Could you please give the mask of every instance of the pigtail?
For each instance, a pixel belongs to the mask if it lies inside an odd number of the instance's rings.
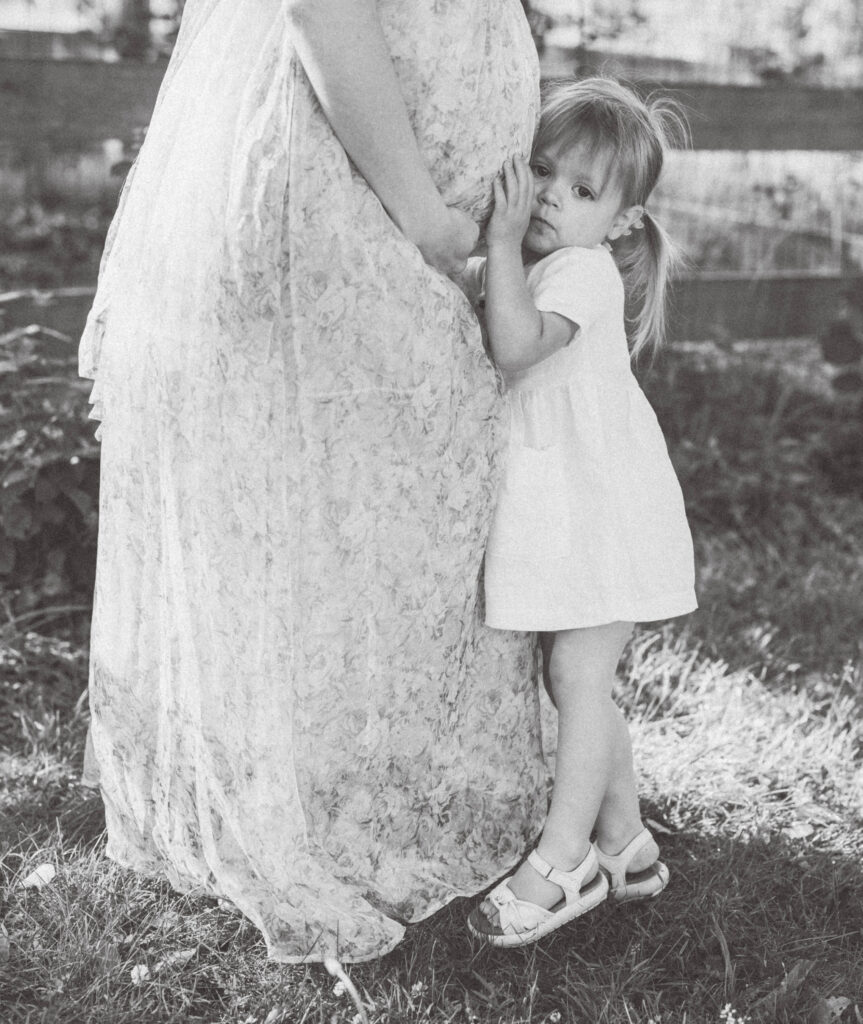
[[[641,216],[641,227],[634,230],[633,244],[617,258],[627,297],[635,307],[632,322],[634,329],[631,344],[632,358],[646,352],[653,356],[665,339],[666,319],[666,292],[668,284],[682,261],[678,248],[663,228],[646,210]]]
[[[652,358],[665,339],[667,286],[684,262],[682,253],[664,229],[645,209],[631,246],[618,261],[627,294],[634,307],[631,353],[634,359],[646,351]],[[634,162],[641,172],[634,175],[634,187],[631,201],[645,206],[661,173],[665,155],[669,149],[685,149],[689,144],[689,128],[682,109],[674,100],[654,94],[643,100],[641,130],[628,138],[630,151],[639,156]]]

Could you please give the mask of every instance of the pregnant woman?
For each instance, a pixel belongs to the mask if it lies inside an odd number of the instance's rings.
[[[102,487],[91,671],[91,752],[106,806],[110,856],[124,865],[230,899],[260,927],[274,959],[356,961],[381,955],[402,939],[404,924],[428,916],[455,896],[475,893],[515,864],[545,815],[545,772],[540,751],[532,645],[522,635],[484,629],[478,581],[501,444],[496,383],[470,305],[449,276],[462,266],[490,202],[492,180],[509,154],[529,151],[536,115],[536,59],[518,0],[188,0],[181,33],[142,151],[123,193],[81,350],[82,374],[94,378],[94,412],[102,421]]]

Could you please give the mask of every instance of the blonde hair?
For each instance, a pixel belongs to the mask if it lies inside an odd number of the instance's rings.
[[[580,80],[552,80],[544,86],[541,119],[534,147],[586,145],[590,154],[608,156],[609,176],[621,190],[624,208],[634,205],[645,206],[658,180],[667,149],[687,144],[688,128],[679,107],[668,99],[650,95],[644,99],[614,79],[596,77]],[[632,245],[616,257],[628,298],[635,302],[634,329],[631,347],[634,358],[644,351],[654,352],[665,335],[665,295],[668,281],[681,260],[676,247],[660,224],[645,210]]]

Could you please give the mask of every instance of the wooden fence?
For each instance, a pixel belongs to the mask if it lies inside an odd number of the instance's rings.
[[[25,60],[0,58],[0,139],[31,153],[70,151],[111,138],[128,139],[149,120],[165,64],[108,63],[84,60]],[[685,106],[690,123],[693,148],[705,150],[863,150],[863,91],[773,84],[759,86],[676,83],[663,88]],[[674,339],[778,338],[811,335],[834,316],[845,296],[863,298],[863,275],[808,273],[772,273],[768,276],[709,272],[677,282],[672,300],[671,335]],[[23,291],[0,297],[0,332],[36,323],[75,337],[81,327],[93,290],[77,288],[45,293]],[[543,73],[546,77],[573,73],[572,61],[562,52],[551,52],[544,58]]]

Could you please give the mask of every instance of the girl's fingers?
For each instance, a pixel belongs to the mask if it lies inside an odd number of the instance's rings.
[[[519,198],[522,203],[528,203],[532,201],[533,187],[533,177],[530,171],[529,166],[525,160],[521,155],[516,155],[513,160],[516,177],[518,182]]]
[[[517,193],[517,179],[512,160],[510,159],[505,162],[503,166],[504,183],[507,201],[511,203],[515,200]]]
[[[535,195],[535,182],[533,173],[530,168],[529,164],[525,163],[525,195],[526,203],[530,206],[532,206]]]

